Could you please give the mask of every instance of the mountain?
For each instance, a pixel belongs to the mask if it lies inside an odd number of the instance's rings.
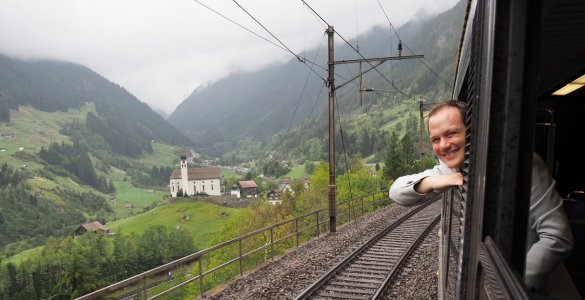
[[[28,105],[45,112],[65,111],[72,108],[80,108],[88,102],[95,103],[99,118],[92,126],[96,132],[104,137],[110,146],[124,154],[136,155],[149,150],[148,146],[152,140],[178,145],[190,145],[191,141],[158,114],[151,110],[149,106],[139,100],[119,85],[110,81],[86,67],[81,65],[65,62],[36,60],[32,61],[18,60],[0,54],[0,121],[6,122],[10,120],[10,114],[9,109],[15,109],[19,106]],[[120,149],[117,143],[123,143],[135,144],[124,150]]]
[[[295,58],[284,64],[276,64],[256,72],[234,73],[212,84],[195,89],[177,108],[169,117],[169,122],[180,129],[197,143],[199,149],[219,156],[244,141],[254,141],[266,146],[277,132],[290,131],[290,127],[320,128],[317,138],[326,129],[327,117],[326,107],[328,91],[325,85],[327,53],[325,38],[324,43],[318,48],[301,55],[307,59],[307,66]],[[455,66],[455,60],[462,24],[461,16],[466,4],[461,1],[451,9],[434,17],[427,16],[409,22],[397,29],[398,34],[405,46],[402,55],[424,54],[424,63],[417,60],[404,60],[387,62],[364,76],[364,87],[386,90],[400,89],[403,93],[393,93],[391,98],[401,101],[423,98],[433,101],[449,97]],[[397,38],[390,28],[378,26],[359,36],[359,52],[365,57],[397,56],[396,48]],[[350,114],[361,110],[357,79],[337,91],[338,102],[341,111]],[[340,37],[336,35],[335,61],[360,58],[353,49],[340,41]],[[340,85],[357,74],[357,64],[349,65],[336,65],[336,86]],[[388,92],[364,94],[364,105],[373,105],[384,100],[390,107]],[[348,42],[355,47],[356,39]],[[313,66],[309,61],[314,61],[317,66]],[[370,65],[364,64],[366,70]]]
[[[41,244],[50,236],[64,236],[83,223],[90,220],[111,221],[148,210],[168,194],[168,179],[179,157],[193,142],[146,105],[121,87],[84,66],[70,63],[53,61],[25,61],[0,55],[0,259]]]

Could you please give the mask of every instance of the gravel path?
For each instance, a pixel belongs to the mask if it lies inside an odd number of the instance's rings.
[[[387,207],[380,209],[338,229],[336,233],[330,234],[314,240],[283,256],[267,263],[253,272],[246,274],[242,277],[237,277],[220,288],[215,289],[206,293],[207,299],[292,299],[338,262],[391,222],[396,219],[410,209],[393,204]],[[407,283],[402,290],[399,286],[392,290],[392,299],[436,299],[437,283],[434,275],[437,269],[438,237],[434,241],[423,243],[420,247],[420,258],[426,258],[411,264],[408,278],[400,281]],[[417,286],[416,290],[407,287]]]

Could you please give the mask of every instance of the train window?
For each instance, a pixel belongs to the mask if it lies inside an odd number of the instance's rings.
[[[582,117],[585,116],[585,91],[578,90],[563,97],[545,96],[539,101],[540,110],[554,113],[553,122],[549,122],[551,118],[547,121],[544,116],[540,113],[535,132],[535,149],[546,161],[556,182],[556,189],[563,198],[563,207],[569,222],[574,241],[572,253],[565,259],[565,265],[569,275],[580,295],[585,295],[585,258],[582,254],[585,250],[585,192],[585,177],[582,171],[585,166],[585,160],[580,149],[575,144],[575,133],[583,129]]]

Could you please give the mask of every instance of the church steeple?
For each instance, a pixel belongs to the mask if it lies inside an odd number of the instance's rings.
[[[188,189],[188,180],[189,182],[188,173],[188,165],[185,154],[184,156],[183,154],[181,157],[180,165],[181,175],[181,187],[183,191],[183,193],[187,193]]]

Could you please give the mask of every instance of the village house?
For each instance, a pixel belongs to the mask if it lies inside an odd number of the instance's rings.
[[[270,190],[267,194],[267,199],[270,200],[278,200],[279,198],[278,192],[274,190]]]
[[[193,168],[189,168],[187,163],[186,156],[181,156],[180,168],[173,171],[170,177],[169,189],[172,197],[177,197],[177,194],[180,190],[184,194],[191,196],[192,195],[200,193],[204,193],[208,195],[221,195],[221,188],[220,171],[218,167]]]
[[[100,233],[104,235],[107,235],[109,231],[109,229],[108,229],[98,221],[96,221],[92,222],[86,223],[78,227],[72,234],[74,238],[82,235],[89,231],[91,232],[95,232]]]
[[[302,181],[303,183],[303,188],[305,189],[309,189],[311,185],[310,180],[309,178],[299,179],[292,179],[288,178],[290,179],[282,179],[278,181],[278,187],[277,192],[281,195],[285,195],[283,194],[288,193],[294,195],[294,191],[292,187],[293,183],[297,182],[298,181]]]
[[[278,192],[279,194],[283,194],[287,192],[292,193],[293,191],[291,185],[294,181],[293,179],[282,179],[278,181]]]
[[[238,188],[240,195],[241,198],[247,197],[250,198],[250,197],[257,198],[258,196],[258,187],[255,181],[253,180],[249,180],[245,181],[239,181],[238,184]]]
[[[273,205],[277,205],[282,204],[282,200],[280,198],[279,200],[279,195],[277,191],[273,190],[270,190],[267,194],[267,201]]]

